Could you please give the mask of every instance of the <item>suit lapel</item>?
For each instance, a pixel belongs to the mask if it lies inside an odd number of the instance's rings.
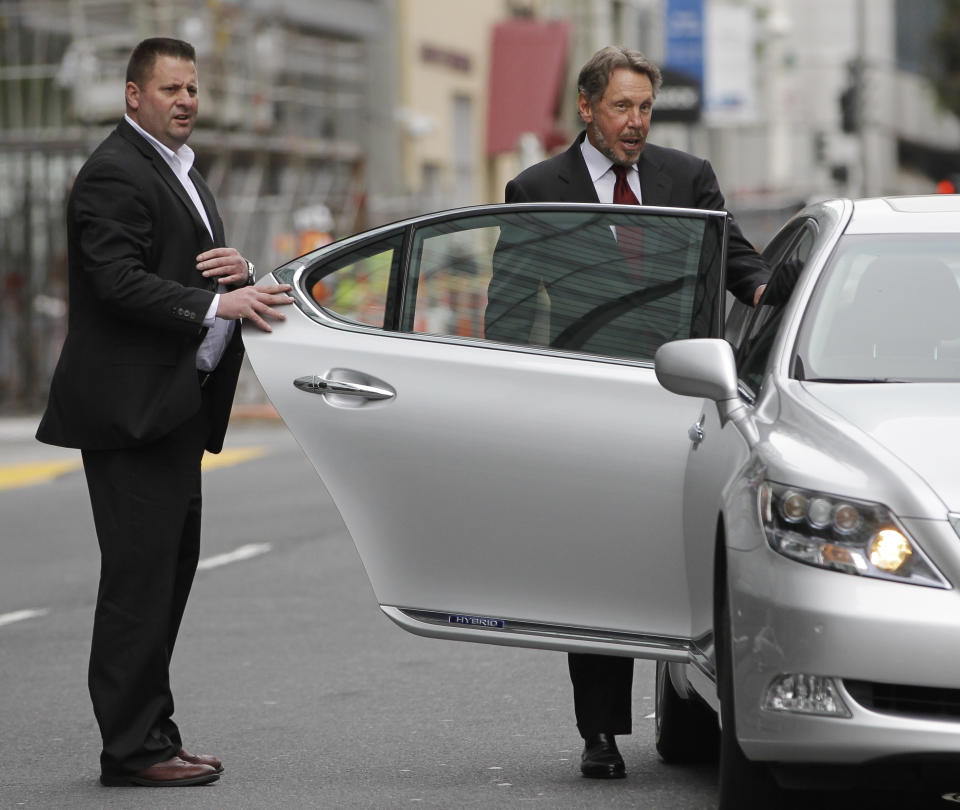
[[[201,251],[213,246],[210,233],[182,184],[158,151],[123,119],[117,127],[118,133],[137,148],[144,157],[148,159],[168,187],[186,208],[194,224],[201,247]],[[211,207],[216,210],[212,204],[212,197],[204,183],[202,192],[195,179],[201,175],[191,168],[191,176],[206,208],[215,239],[218,235],[217,226],[213,225],[216,219],[222,231],[222,226],[219,222],[219,217],[210,215]],[[203,197],[205,192],[209,198]],[[220,241],[214,244],[224,244]]]
[[[578,137],[567,151],[563,154],[558,169],[559,192],[560,202],[577,202],[598,203],[599,201],[595,188],[586,166],[581,150],[581,145],[586,134],[584,130]]]
[[[161,156],[155,152],[154,164],[167,184],[185,206],[191,217],[203,250],[209,249],[207,245],[211,246],[211,235],[197,210],[195,205],[187,193],[182,184]]]
[[[214,246],[225,246],[225,236],[223,226],[212,193],[199,172],[193,167],[190,172],[190,176],[197,190],[205,209],[213,234]]]
[[[669,206],[673,184],[670,175],[663,168],[662,156],[655,145],[646,144],[642,152],[638,165],[639,179],[641,190],[641,201],[643,205],[660,206]]]

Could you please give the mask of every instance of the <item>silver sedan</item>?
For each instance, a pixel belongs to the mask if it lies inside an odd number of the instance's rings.
[[[720,808],[776,807],[783,791],[812,783],[851,786],[864,779],[921,774],[928,789],[938,761],[955,764],[960,748],[960,599],[960,478],[955,471],[960,423],[960,211],[957,196],[826,202],[806,209],[788,222],[764,251],[775,272],[758,309],[724,303],[725,214],[705,211],[586,205],[492,206],[435,214],[380,228],[321,248],[274,271],[273,278],[292,284],[297,305],[271,335],[244,333],[250,357],[264,388],[316,467],[343,515],[385,615],[409,632],[443,638],[657,659],[657,748],[668,762],[720,755]]]

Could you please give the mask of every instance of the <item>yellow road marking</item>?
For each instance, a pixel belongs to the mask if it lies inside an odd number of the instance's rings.
[[[251,447],[225,448],[218,454],[205,453],[202,462],[202,468],[205,471],[238,464],[266,455],[267,447],[257,446]]]
[[[26,463],[0,466],[0,490],[20,488],[34,485],[52,480],[60,475],[80,468],[82,463],[80,459]]]
[[[23,463],[7,465],[0,465],[0,491],[27,487],[49,482],[66,473],[81,469],[82,461],[77,458],[52,461]],[[264,456],[268,448],[260,446],[224,449],[219,455],[205,453],[201,466],[204,471],[235,465]]]

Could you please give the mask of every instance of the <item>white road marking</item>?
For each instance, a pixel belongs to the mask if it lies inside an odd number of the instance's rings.
[[[206,570],[255,557],[268,552],[272,547],[270,543],[244,545],[230,552],[214,556],[200,560],[197,566],[198,570]],[[51,611],[45,607],[41,609],[26,609],[0,614],[0,626],[3,626],[30,619],[48,615]]]
[[[0,626],[10,624],[21,621],[46,615],[51,611],[48,609],[25,609],[4,614],[0,614]]]
[[[213,556],[200,560],[197,567],[198,570],[207,570],[240,561],[252,558],[268,552],[272,548],[271,544],[265,543],[258,544],[250,544],[242,546],[230,552]]]

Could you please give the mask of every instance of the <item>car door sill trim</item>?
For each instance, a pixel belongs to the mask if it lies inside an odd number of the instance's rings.
[[[416,635],[510,646],[518,646],[574,652],[591,652],[641,658],[653,658],[690,663],[696,654],[691,639],[685,638],[525,621],[452,612],[435,611],[380,605],[383,612],[400,627]]]

